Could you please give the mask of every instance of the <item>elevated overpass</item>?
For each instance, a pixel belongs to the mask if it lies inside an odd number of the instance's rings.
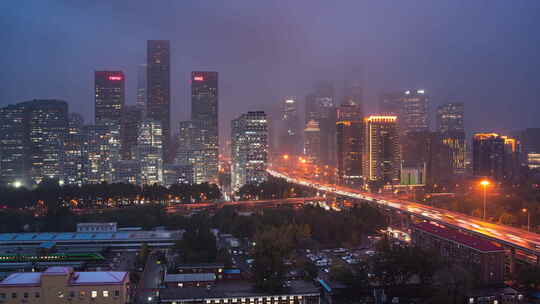
[[[461,230],[466,232],[498,243],[510,249],[513,256],[517,251],[521,259],[525,259],[527,262],[540,263],[540,234],[529,232],[525,230],[509,226],[496,224],[482,220],[478,218],[447,210],[424,205],[413,202],[365,192],[355,189],[334,185],[327,184],[301,177],[292,176],[284,172],[273,169],[266,170],[271,176],[282,178],[292,183],[314,188],[318,190],[348,197],[381,205],[388,209],[422,219],[439,223],[446,226]]]
[[[274,200],[251,200],[228,202],[220,202],[218,203],[210,202],[191,204],[178,204],[166,207],[166,211],[169,213],[173,213],[178,212],[189,210],[210,209],[220,209],[224,207],[230,206],[250,208],[268,208],[281,206],[288,205],[302,205],[306,203],[314,203],[323,202],[327,199],[320,197],[303,197],[301,198],[273,199]]]

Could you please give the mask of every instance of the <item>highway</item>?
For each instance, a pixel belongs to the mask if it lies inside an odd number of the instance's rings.
[[[320,182],[311,180],[301,177],[295,177],[281,171],[273,169],[267,169],[268,173],[273,176],[282,178],[293,183],[310,187],[326,192],[380,204],[400,212],[413,215],[420,218],[436,222],[446,226],[457,228],[513,248],[518,249],[529,255],[528,259],[539,261],[540,251],[540,234],[533,233],[522,229],[487,222],[477,218],[463,214],[399,199],[386,197],[381,195],[369,193],[354,189],[340,186],[324,184]]]
[[[277,205],[289,205],[304,204],[306,201],[311,202],[325,201],[326,199],[319,197],[303,197],[299,198],[276,199],[268,200],[247,200],[243,201],[223,202],[218,203],[210,202],[199,203],[189,204],[178,204],[169,206],[165,208],[167,213],[174,213],[183,210],[197,209],[214,208],[222,208],[228,206],[260,207],[270,206]]]

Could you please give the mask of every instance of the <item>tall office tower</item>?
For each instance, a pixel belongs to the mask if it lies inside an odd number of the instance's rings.
[[[306,128],[304,130],[304,154],[310,163],[319,164],[321,160],[321,152],[322,148],[321,139],[321,131],[319,127],[319,123],[315,120],[311,120],[306,124]]]
[[[315,92],[316,93],[306,96],[306,124],[311,120],[317,122],[320,129],[320,135],[321,145],[325,148],[320,151],[320,159],[321,163],[334,166],[336,162],[337,154],[336,143],[336,114],[334,89],[331,83],[322,82],[316,85]]]
[[[66,138],[68,126],[68,106],[67,102],[60,100],[47,99],[43,100],[33,100],[19,104],[26,108],[28,120],[28,135],[31,143],[30,154],[30,175],[33,182],[39,183],[46,178],[50,178],[62,180],[63,178],[64,142]]]
[[[362,182],[362,168],[363,136],[363,117],[360,105],[355,103],[354,99],[346,99],[344,104],[339,107],[337,113],[337,156],[339,183],[349,185],[360,185]]]
[[[439,132],[433,132],[426,131],[422,132],[408,132],[401,140],[401,149],[402,171],[402,177],[413,171],[417,171],[422,173],[418,175],[422,177],[420,184],[425,184],[431,187],[435,185],[441,186],[448,185],[452,179],[452,155],[450,147],[444,143],[442,136]],[[410,179],[404,177],[401,182],[403,184],[410,184]],[[417,177],[416,182],[420,181]]]
[[[218,180],[218,170],[219,162],[218,158],[219,150],[218,117],[218,72],[207,72],[195,71],[191,73],[191,97],[192,101],[191,114],[191,120],[197,123],[199,127],[199,142],[201,146],[198,153],[202,155],[203,162],[197,162],[194,167],[201,167],[204,175],[202,181],[217,184]]]
[[[82,185],[82,184],[86,183],[84,168],[85,164],[84,145],[85,141],[83,133],[84,118],[81,114],[75,113],[71,113],[69,116],[68,129],[64,147],[64,182],[68,184]]]
[[[517,167],[519,164],[517,156],[519,152],[519,144],[517,140],[506,136],[501,136],[495,133],[475,133],[473,139],[473,175],[479,177],[488,177],[498,181],[508,180],[514,177],[517,173]]]
[[[163,136],[161,122],[149,119],[146,119],[140,124],[137,145],[137,160],[139,160],[141,168],[141,183],[145,185],[161,184],[163,181],[163,157],[162,159],[163,151]]]
[[[365,182],[372,181],[377,181],[385,183],[395,183],[399,182],[400,174],[400,167],[401,161],[400,156],[397,123],[397,116],[370,116],[364,119],[364,123],[365,140],[363,160],[363,173],[365,178]]]
[[[411,132],[418,132],[429,131],[429,100],[424,90],[420,89],[416,90],[405,90],[402,101],[402,109],[400,114],[398,114],[400,126],[400,132],[404,133]]]
[[[87,183],[95,184],[104,182],[113,183],[115,174],[115,163],[120,160],[120,126],[106,122],[106,124],[100,125],[86,125],[82,127],[84,140],[83,153],[86,159],[85,164],[85,179]]]
[[[529,169],[533,169],[540,168],[540,128],[528,128],[523,130],[519,136],[522,147],[523,159],[523,163],[529,167]]]
[[[185,178],[184,182],[192,184],[195,183],[200,183],[204,182],[204,177],[203,166],[196,166],[197,163],[202,163],[203,161],[201,153],[200,136],[199,137],[200,127],[196,121],[181,121],[179,124],[178,143],[178,147],[175,160],[175,164],[182,167],[182,174]]]
[[[292,97],[288,97],[283,100],[282,108],[281,123],[282,128],[280,132],[280,152],[287,154],[294,155],[299,155],[301,152],[301,133],[300,135],[301,123],[298,111],[298,103],[296,99]]]
[[[149,40],[147,43],[147,84],[146,91],[147,97],[146,114],[147,118],[151,119],[160,123],[162,130],[163,152],[163,160],[168,161],[173,158],[170,154],[170,112],[171,107],[170,96],[170,42],[167,40]]]
[[[423,132],[429,130],[429,99],[424,90],[422,89],[413,89],[400,92],[395,92],[382,94],[379,104],[379,110],[386,115],[394,115],[398,117],[399,133],[403,135],[409,132]]]
[[[95,125],[115,124],[120,125],[121,121],[122,113],[125,101],[125,78],[122,71],[95,71]]]
[[[122,128],[121,133],[122,141],[121,148],[122,160],[130,160],[135,159],[135,150],[137,143],[138,134],[139,126],[143,119],[143,110],[137,105],[135,106],[125,106],[122,115]]]
[[[463,103],[447,103],[449,104],[444,104],[438,107],[437,112],[437,129],[441,136],[442,142],[450,148],[452,164],[452,169],[455,174],[461,174],[465,172],[465,168],[466,146],[464,125],[463,121],[464,113],[464,107]]]
[[[30,141],[28,135],[28,126],[27,113],[24,107],[19,104],[0,108],[0,181],[4,186],[6,184],[17,187],[25,185],[30,185],[29,173],[30,169],[30,164],[29,160],[30,154]]]
[[[264,111],[255,111],[243,114],[231,122],[231,186],[233,191],[238,191],[244,184],[257,184],[266,181],[267,177],[266,168],[267,170],[268,140],[268,130],[267,117]]]
[[[142,111],[143,115],[144,115],[146,111],[147,95],[147,64],[141,64],[138,66],[137,85],[136,106]]]

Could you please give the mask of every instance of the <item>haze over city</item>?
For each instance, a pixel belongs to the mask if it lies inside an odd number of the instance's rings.
[[[364,92],[363,101],[367,113],[376,112],[378,96],[382,89],[424,88],[431,96],[431,109],[445,102],[463,102],[466,106],[465,126],[472,132],[489,130],[506,131],[533,126],[540,112],[537,106],[540,95],[537,80],[540,76],[539,42],[534,31],[540,27],[540,3],[535,1],[398,1],[163,1],[151,4],[147,1],[92,1],[83,3],[76,1],[1,1],[0,6],[0,38],[2,42],[0,106],[35,98],[58,98],[66,100],[73,111],[83,113],[90,123],[93,118],[93,71],[103,69],[122,69],[126,75],[126,104],[135,104],[137,66],[145,61],[146,39],[166,39],[171,41],[171,57],[172,119],[174,123],[189,117],[189,73],[193,70],[214,70],[220,72],[220,126],[228,130],[228,122],[245,108],[275,111],[283,96],[295,96],[302,102],[317,81],[326,80],[334,83],[339,97],[345,77],[360,78]]]

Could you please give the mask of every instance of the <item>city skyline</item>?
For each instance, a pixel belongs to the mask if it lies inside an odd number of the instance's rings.
[[[362,66],[362,87],[365,98],[365,113],[375,113],[377,98],[380,91],[415,87],[424,88],[431,97],[431,109],[448,102],[464,102],[470,114],[464,123],[470,132],[490,130],[506,133],[514,129],[534,127],[534,118],[539,114],[534,104],[539,95],[531,81],[536,78],[527,58],[535,52],[538,42],[528,39],[527,31],[537,20],[533,13],[538,4],[533,1],[513,5],[495,1],[490,5],[471,3],[462,6],[453,3],[437,4],[421,1],[413,12],[400,4],[388,11],[388,4],[355,4],[360,15],[370,11],[370,18],[359,18],[358,27],[344,22],[329,23],[309,21],[306,11],[294,19],[291,12],[299,12],[299,8],[292,3],[289,12],[271,3],[248,6],[249,10],[267,22],[258,23],[246,16],[235,22],[222,17],[196,28],[180,38],[175,34],[210,13],[202,4],[186,3],[185,8],[177,3],[149,9],[151,17],[162,13],[162,18],[154,24],[147,20],[135,25],[134,20],[141,21],[145,5],[130,1],[129,10],[118,12],[126,25],[106,18],[119,7],[112,7],[104,12],[103,25],[111,32],[98,35],[94,27],[87,27],[88,20],[73,24],[71,18],[85,15],[84,10],[95,11],[103,7],[104,2],[95,2],[84,7],[60,2],[43,8],[38,4],[28,7],[23,4],[2,4],[7,26],[4,30],[9,47],[2,63],[8,72],[0,76],[6,88],[0,95],[2,106],[36,98],[55,98],[68,101],[75,112],[84,113],[87,121],[92,119],[91,75],[94,70],[107,69],[123,70],[126,76],[126,104],[134,104],[136,99],[138,66],[145,62],[145,42],[149,39],[171,39],[171,126],[189,117],[189,72],[195,70],[214,70],[222,73],[221,98],[224,103],[235,104],[220,113],[221,127],[228,129],[228,122],[242,112],[239,106],[254,109],[274,105],[285,96],[299,96],[301,102],[318,80],[330,80],[340,90],[353,67]],[[29,16],[45,10],[58,10],[55,23],[46,15],[42,20],[25,22],[25,29],[21,28],[21,20],[15,17],[21,9],[27,9]],[[82,37],[109,46],[110,52],[95,51],[94,47],[83,49]],[[398,20],[374,31],[370,30],[370,24],[376,24],[384,12],[396,18],[383,19]],[[63,57],[71,62],[70,67],[56,67],[55,77],[42,77],[52,62],[58,66]],[[512,47],[502,43],[506,39],[496,39],[494,28],[502,28],[515,40]],[[334,34],[342,31],[346,33],[359,28],[367,28],[358,35],[358,42]],[[349,14],[344,5],[331,8],[315,3],[312,9],[330,9],[328,13]],[[222,31],[233,33],[231,45],[218,37]],[[61,43],[52,45],[36,34],[45,31],[50,39]],[[27,47],[31,48],[40,43],[39,53],[17,52]],[[254,31],[269,41],[261,40],[252,31],[241,28],[245,24],[252,24]],[[436,49],[442,49],[451,44],[451,51],[436,52],[438,57],[428,56]],[[459,10],[465,14],[459,20],[446,13]],[[307,55],[297,47],[305,43],[313,54]],[[226,12],[240,9],[235,5],[218,7]],[[172,18],[185,12],[198,12],[184,18]],[[494,15],[478,21],[474,14]],[[523,55],[515,56],[513,48],[519,46]],[[429,23],[445,25],[444,29],[432,28]],[[201,41],[196,34],[206,34],[210,39]],[[247,84],[246,90],[233,90],[241,84]],[[400,18],[405,14],[414,14],[419,18]],[[124,35],[142,30],[142,36]],[[289,31],[289,37],[278,36],[281,31]],[[406,37],[419,37],[405,45]],[[365,42],[362,50],[356,57],[360,42]],[[485,110],[491,116],[497,119],[484,119]],[[521,22],[499,22],[506,19],[517,21],[518,14]],[[118,34],[125,36],[124,40],[112,39]],[[239,65],[246,58],[253,64]],[[468,27],[474,19],[480,26]],[[34,73],[22,75],[20,71],[30,70]],[[460,37],[465,27],[470,34]],[[65,36],[57,32],[59,26],[63,28]],[[491,105],[487,111],[483,104],[489,101]],[[395,57],[394,50],[400,49],[401,55]],[[22,35],[26,38],[22,41],[15,40]],[[511,107],[517,101],[522,107]],[[68,55],[59,45],[70,50]],[[42,82],[31,81],[41,76]],[[508,11],[513,11],[515,16],[508,16]],[[317,43],[318,39],[332,43]],[[241,48],[249,42],[250,48]],[[518,122],[511,117],[521,117]],[[383,50],[379,56],[375,50]],[[475,47],[471,52],[468,45]]]

